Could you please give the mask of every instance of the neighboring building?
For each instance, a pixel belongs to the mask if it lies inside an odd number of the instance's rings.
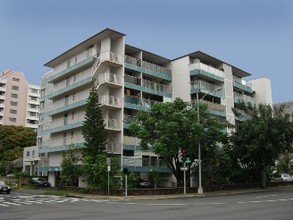
[[[40,91],[40,87],[35,85],[30,85],[26,80],[23,73],[18,71],[12,70],[6,70],[0,73],[0,124],[5,125],[11,125],[28,127],[36,129],[38,128],[39,113]]]
[[[121,166],[139,174],[146,181],[149,177],[148,173],[154,170],[160,173],[160,184],[166,186],[172,186],[170,179],[172,175],[161,159],[151,151],[143,151],[139,144],[139,139],[130,136],[128,129],[129,124],[138,110],[148,110],[154,102],[162,102],[171,101],[178,96],[187,101],[199,101],[207,103],[210,113],[218,116],[234,125],[235,119],[232,109],[241,101],[250,102],[253,106],[257,103],[272,104],[270,81],[265,78],[263,81],[268,92],[258,96],[258,88],[263,86],[261,80],[248,82],[243,79],[250,74],[232,65],[199,51],[172,60],[138,48],[125,44],[126,35],[110,29],[105,29],[48,62],[44,65],[53,69],[44,75],[41,90],[41,108],[40,123],[38,133],[38,140],[39,152],[47,158],[47,162],[40,166],[38,171],[48,175],[49,181],[53,186],[57,184],[61,170],[62,152],[67,149],[68,145],[72,144],[78,147],[83,147],[84,139],[81,132],[85,114],[85,105],[91,86],[96,85],[99,96],[103,115],[105,120],[106,128],[109,132],[107,151],[120,158]]]
[[[27,172],[30,176],[37,175],[38,169],[37,170],[38,164],[40,159],[38,151],[38,146],[33,146],[29,147],[25,147],[23,151],[23,164],[22,169],[23,167],[23,172]]]

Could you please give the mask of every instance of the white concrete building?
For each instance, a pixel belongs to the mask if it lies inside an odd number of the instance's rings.
[[[161,174],[161,185],[171,186],[171,181],[164,181],[172,176],[170,172],[161,159],[152,152],[142,150],[139,144],[139,140],[130,136],[128,129],[129,123],[136,111],[149,109],[153,102],[161,102],[170,101],[179,96],[187,101],[194,101],[198,98],[203,102],[207,103],[210,112],[234,124],[235,118],[231,108],[236,107],[240,100],[253,104],[260,103],[272,104],[270,81],[266,79],[263,84],[259,81],[246,82],[244,78],[251,75],[250,74],[232,65],[199,51],[172,60],[161,56],[126,44],[126,36],[114,30],[105,29],[77,45],[45,64],[53,70],[44,75],[41,90],[42,94],[40,124],[38,134],[38,141],[39,151],[48,161],[38,168],[44,175],[48,174],[50,183],[54,186],[58,184],[59,177],[61,169],[62,153],[71,144],[82,148],[84,139],[81,132],[81,128],[85,113],[85,104],[91,87],[95,85],[98,91],[104,119],[109,135],[107,151],[112,153],[120,159],[122,167],[138,173],[147,180],[151,171],[155,169]],[[256,91],[263,91],[262,86],[266,87],[266,92],[258,96]]]
[[[12,70],[5,70],[0,73],[0,124],[5,125],[11,125],[28,127],[36,129],[38,128],[39,114],[40,92],[40,87],[36,85],[30,85],[26,80],[23,73],[18,71]]]

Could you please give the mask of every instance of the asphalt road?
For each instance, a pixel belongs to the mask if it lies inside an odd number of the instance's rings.
[[[217,196],[169,199],[147,200],[132,199],[130,200],[113,200],[93,198],[89,199],[81,198],[73,198],[43,195],[37,195],[12,192],[10,195],[0,194],[0,220],[6,220],[11,219],[16,220],[20,219],[41,220],[57,219],[68,220],[94,220],[115,220],[119,219],[136,220],[183,220],[187,219],[214,220],[242,220],[246,219],[253,220],[289,220],[293,219],[293,187],[285,187],[261,192],[234,195]]]

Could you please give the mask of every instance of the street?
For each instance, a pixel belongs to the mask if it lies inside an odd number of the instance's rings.
[[[280,187],[259,192],[234,195],[183,198],[171,199],[159,199],[155,200],[147,199],[118,199],[120,200],[74,198],[45,195],[36,195],[13,192],[9,195],[3,194],[0,195],[0,220],[16,219],[45,220],[60,219],[64,220],[85,219],[114,220],[118,219],[137,220],[157,220],[200,219],[214,219],[218,220],[237,219],[247,219],[251,220],[255,219],[260,220],[264,219],[269,220],[293,219],[293,187]]]

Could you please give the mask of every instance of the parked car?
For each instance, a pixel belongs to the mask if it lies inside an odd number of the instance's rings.
[[[31,184],[39,187],[50,187],[51,185],[45,178],[37,177],[33,177],[30,182]]]
[[[273,182],[292,182],[293,181],[293,177],[286,173],[282,173],[278,178],[277,176],[274,180],[273,178]]]
[[[4,181],[0,181],[0,193],[4,192],[5,193],[10,194],[11,190],[11,187],[9,185],[5,184],[5,182]]]
[[[140,188],[146,188],[150,187],[150,182],[148,181],[142,180],[144,179],[139,178],[137,183],[137,187]]]

